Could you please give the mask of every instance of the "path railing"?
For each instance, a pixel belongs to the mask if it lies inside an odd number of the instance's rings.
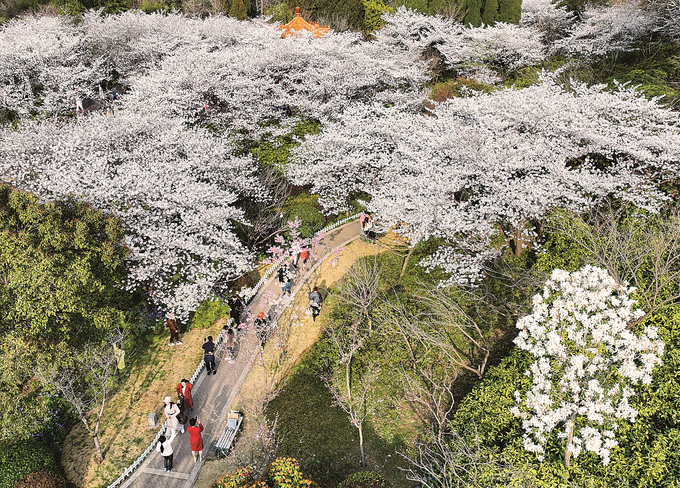
[[[143,453],[129,466],[125,470],[114,482],[110,484],[107,488],[117,488],[130,476],[137,470],[149,455],[156,447],[160,437],[164,431],[167,425],[167,421],[161,425],[161,428],[153,440]],[[284,257],[275,262],[265,273],[252,290],[252,294],[248,302],[249,305],[262,287],[269,279],[273,273],[277,271],[281,264],[288,257]],[[335,222],[325,227],[316,233],[315,235],[324,234],[348,222],[359,218],[360,212]],[[200,375],[205,367],[205,363],[202,359],[191,377],[190,381],[193,385]],[[221,332],[215,342],[216,349],[225,338]],[[230,318],[228,325],[233,325],[233,319]]]
[[[289,258],[284,256],[271,265],[269,268],[252,289],[251,296],[248,301],[248,306],[256,296],[260,289],[279,268],[283,261]],[[316,233],[316,235],[324,234],[350,221],[355,220],[360,217],[360,212],[335,222],[325,227]]]
[[[129,466],[125,470],[114,482],[110,484],[107,488],[116,488],[119,486],[138,469],[148,456],[156,447],[161,436],[167,426],[167,421],[165,421],[150,444],[140,456]],[[205,363],[202,359],[197,366],[189,381],[193,385],[202,372],[205,367]],[[220,333],[215,342],[215,349],[224,341],[224,334]],[[227,325],[233,325],[233,320],[231,317]]]

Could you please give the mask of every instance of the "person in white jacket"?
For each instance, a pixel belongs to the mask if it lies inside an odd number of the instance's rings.
[[[172,471],[173,463],[173,449],[171,444],[174,439],[176,435],[176,431],[173,429],[171,429],[171,436],[169,439],[164,436],[166,435],[161,435],[156,450],[161,453],[164,461],[164,468],[166,472]]]

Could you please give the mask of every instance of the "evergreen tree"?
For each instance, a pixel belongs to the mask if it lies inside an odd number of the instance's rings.
[[[471,25],[475,27],[479,27],[482,23],[482,17],[481,13],[482,7],[482,0],[468,0],[466,6],[466,12],[465,16],[463,20],[463,24],[467,25]]]
[[[248,18],[246,7],[243,0],[233,0],[229,12],[229,16],[235,18],[239,20],[247,20]]]
[[[496,19],[497,22],[502,22],[518,24],[520,20],[521,14],[521,10],[522,0],[500,0],[498,12]]]
[[[499,12],[499,5],[498,0],[485,0],[484,3],[482,15],[482,21],[484,25],[494,25],[497,19]]]

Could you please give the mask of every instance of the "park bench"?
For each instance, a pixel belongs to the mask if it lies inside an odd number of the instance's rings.
[[[243,414],[237,411],[230,411],[227,416],[227,421],[224,429],[217,441],[215,445],[215,452],[218,457],[228,455],[230,450],[234,443],[237,434],[243,420]]]

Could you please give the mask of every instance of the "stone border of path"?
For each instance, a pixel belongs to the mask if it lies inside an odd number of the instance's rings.
[[[110,484],[107,488],[127,487],[134,480],[133,476],[139,468],[148,463],[150,454],[154,451],[167,422],[164,422],[155,437],[150,444],[140,456],[129,466],[124,471],[114,482]],[[287,258],[284,258],[273,264],[255,286],[251,297],[248,301],[249,305],[255,301],[262,287],[266,284],[273,274]],[[250,363],[244,370],[238,381],[238,387],[233,389],[222,413],[222,417],[225,418],[236,394],[252,366]],[[338,221],[320,230],[316,235],[328,232],[344,225],[357,219],[360,214],[354,214]],[[196,382],[205,367],[204,361],[200,361],[195,371],[189,381],[196,386],[200,386]],[[198,476],[199,469],[193,469],[185,486],[190,487]],[[324,254],[323,258],[318,260],[310,269],[310,274],[326,257]],[[222,337],[222,333],[217,339],[215,345],[217,346],[221,343]],[[354,239],[348,241],[335,247],[342,247],[346,245]],[[121,486],[122,483],[129,478],[128,482]],[[230,325],[234,319],[230,319]],[[299,286],[303,285],[305,279]],[[328,249],[329,254],[332,250]],[[213,442],[209,443],[212,447]]]

